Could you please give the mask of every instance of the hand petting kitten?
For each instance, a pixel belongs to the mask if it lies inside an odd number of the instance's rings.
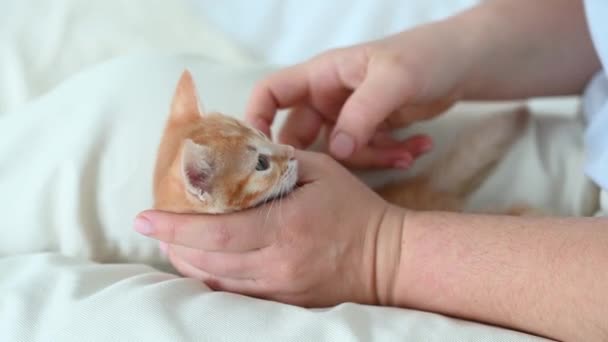
[[[297,151],[295,156],[300,166],[299,178],[301,185],[288,196],[257,208],[221,215],[177,215],[159,211],[145,211],[138,216],[136,228],[139,232],[164,242],[163,247],[172,263],[183,275],[199,279],[213,289],[229,291],[306,306],[328,306],[347,301],[374,304],[378,302],[378,296],[387,297],[398,251],[392,245],[400,236],[400,223],[403,219],[403,213],[383,200],[348,171],[325,154]]]

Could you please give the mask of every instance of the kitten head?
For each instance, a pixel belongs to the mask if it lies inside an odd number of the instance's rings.
[[[193,80],[189,72],[185,71],[179,81],[172,104],[171,113],[159,151],[155,181],[156,209],[178,212],[223,213],[245,209],[273,199],[289,192],[294,188],[297,180],[297,163],[294,157],[294,147],[273,143],[261,132],[236,119],[217,113],[204,114],[199,104]],[[165,160],[172,160],[169,165]]]

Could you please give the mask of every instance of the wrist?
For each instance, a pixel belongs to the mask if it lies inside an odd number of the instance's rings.
[[[397,43],[401,55],[407,56],[412,54],[412,45],[421,47],[416,53],[424,58],[424,63],[431,63],[429,69],[419,82],[420,88],[429,88],[426,83],[440,80],[439,92],[441,96],[446,96],[454,100],[468,100],[470,96],[474,96],[472,89],[478,87],[478,80],[484,80],[478,74],[479,67],[486,59],[486,51],[491,50],[492,40],[487,33],[487,11],[479,5],[448,18],[399,33]],[[433,98],[436,94],[417,94],[420,96]],[[424,65],[419,62],[417,66]],[[402,59],[408,61],[408,57]]]
[[[374,281],[375,297],[378,304],[384,306],[393,306],[395,302],[394,294],[396,282],[398,277],[401,254],[404,222],[408,212],[401,208],[389,204],[377,226],[374,253]]]

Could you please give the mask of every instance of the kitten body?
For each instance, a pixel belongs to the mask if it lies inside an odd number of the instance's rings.
[[[509,112],[491,115],[461,132],[445,155],[439,157],[424,172],[412,178],[390,183],[376,190],[384,199],[399,206],[415,210],[435,210],[459,212],[463,211],[468,197],[486,177],[491,170],[506,154],[520,136],[530,114],[524,106]],[[510,215],[523,215],[537,213],[533,209],[523,204],[517,204],[503,212]]]
[[[246,209],[288,193],[295,187],[297,180],[297,162],[293,157],[295,151],[292,147],[271,142],[264,134],[240,121],[218,113],[204,114],[199,104],[193,80],[189,72],[185,71],[180,78],[171,107],[171,112],[159,147],[154,178],[154,205],[156,209],[180,213],[225,213]],[[463,133],[446,155],[440,158],[425,172],[413,178],[391,183],[376,190],[386,200],[401,207],[416,210],[462,211],[469,193],[483,179],[486,172],[503,157],[518,137],[529,113],[524,109],[491,117]],[[518,205],[505,214],[523,215],[532,212],[526,206]]]

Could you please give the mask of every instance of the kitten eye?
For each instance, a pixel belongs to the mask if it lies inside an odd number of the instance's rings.
[[[268,169],[270,165],[269,166],[269,161],[267,156],[262,154],[261,153],[258,157],[258,161],[255,169],[258,171],[263,171]]]

